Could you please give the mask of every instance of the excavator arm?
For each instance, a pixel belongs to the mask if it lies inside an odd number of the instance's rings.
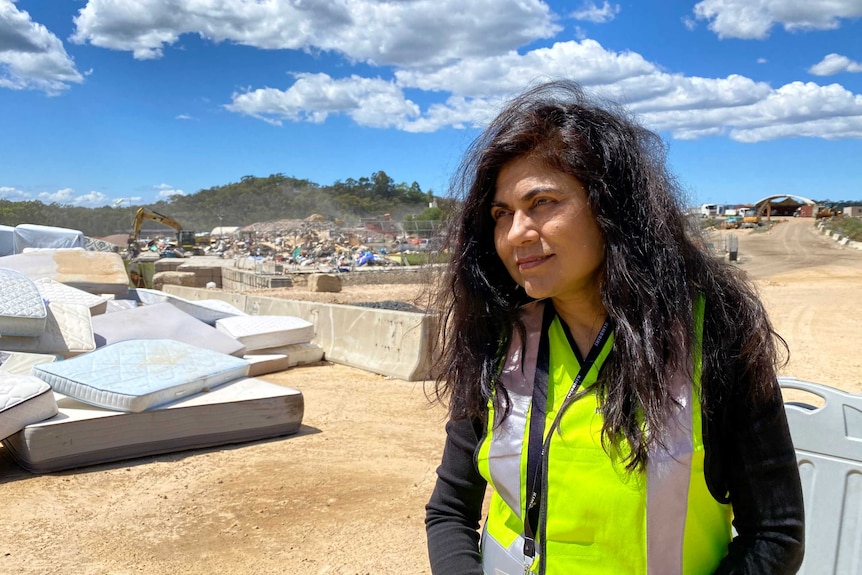
[[[133,228],[128,239],[129,246],[137,245],[143,220],[152,220],[170,227],[176,230],[177,241],[181,248],[186,249],[195,249],[195,232],[188,230],[184,230],[181,224],[173,218],[148,209],[143,206],[137,210],[133,224]]]
[[[195,249],[195,232],[188,230],[184,230],[179,222],[172,218],[141,206],[136,213],[128,240],[127,258],[133,262],[129,267],[129,273],[132,284],[137,287],[144,287],[144,279],[137,270],[133,269],[134,263],[140,252],[139,238],[142,226],[144,220],[151,220],[162,224],[176,230],[177,244],[184,249]]]
[[[182,231],[182,225],[171,217],[149,210],[144,207],[140,207],[137,211],[134,220],[131,233],[128,240],[129,244],[137,243],[142,225],[144,220],[152,220],[170,227],[174,229],[178,232]]]

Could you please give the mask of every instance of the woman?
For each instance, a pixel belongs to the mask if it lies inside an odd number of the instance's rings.
[[[452,256],[442,297],[441,348],[437,397],[448,402],[447,440],[435,490],[427,507],[426,525],[433,574],[585,573],[589,574],[794,573],[802,561],[804,528],[801,485],[776,376],[779,339],[753,289],[730,266],[712,256],[688,230],[677,187],[665,167],[661,140],[617,110],[592,104],[575,83],[555,82],[533,88],[509,103],[472,146],[455,182],[465,197],[451,234]],[[478,530],[487,483],[493,488],[480,542]]]

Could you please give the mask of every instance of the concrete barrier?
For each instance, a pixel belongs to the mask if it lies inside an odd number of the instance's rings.
[[[270,289],[287,288],[292,287],[293,283],[291,278],[286,276],[270,275],[264,275],[251,271],[246,271],[229,267],[219,268],[219,274],[217,286],[225,289],[241,291],[251,289]],[[213,279],[209,281],[217,281]]]
[[[429,379],[432,365],[432,339],[434,335],[435,318],[427,314],[275,298],[171,285],[166,285],[164,291],[190,300],[221,299],[252,315],[287,315],[302,318],[314,324],[316,333],[313,342],[324,348],[325,360],[409,381]]]

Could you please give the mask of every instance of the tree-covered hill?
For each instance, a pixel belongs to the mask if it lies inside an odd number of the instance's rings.
[[[423,191],[418,184],[395,183],[384,171],[378,171],[367,177],[336,182],[326,187],[311,181],[274,173],[268,177],[244,176],[237,182],[205,189],[186,196],[174,196],[167,200],[145,205],[151,210],[168,216],[180,222],[185,229],[199,231],[210,230],[218,226],[245,226],[253,223],[289,219],[302,219],[316,213],[328,220],[341,220],[348,224],[359,223],[361,218],[389,213],[394,220],[420,217],[434,199],[433,190]],[[138,205],[128,206],[88,208],[35,201],[15,202],[0,199],[0,224],[11,226],[27,223],[79,229],[91,238],[129,232]]]

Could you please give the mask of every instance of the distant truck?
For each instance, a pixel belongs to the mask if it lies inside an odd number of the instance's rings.
[[[723,207],[716,204],[702,204],[700,210],[700,214],[702,218],[709,218],[718,216],[723,214]]]
[[[443,243],[441,238],[424,238],[419,241],[417,247],[417,251],[423,251],[421,252],[432,251],[438,251],[443,247]]]
[[[744,207],[740,208],[727,208],[723,214],[728,217],[732,217],[737,216],[743,218],[749,214],[749,212],[753,212],[753,208]]]

